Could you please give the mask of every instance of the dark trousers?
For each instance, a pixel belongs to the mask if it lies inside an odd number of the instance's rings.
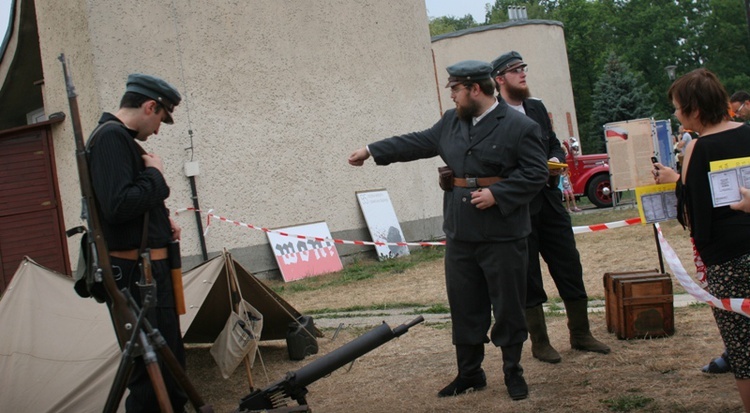
[[[157,286],[157,306],[150,309],[148,318],[154,328],[158,330],[182,368],[184,369],[186,357],[180,329],[179,317],[175,309],[171,283],[171,275],[168,260],[152,261],[152,273]],[[160,412],[158,401],[155,393],[143,359],[141,356],[135,358],[132,372],[127,386],[130,393],[126,400],[126,409],[127,413],[140,412]],[[140,306],[140,292],[135,284],[140,278],[140,272],[136,262],[112,257],[112,264],[117,279],[118,287],[123,288],[127,286]],[[159,365],[174,412],[183,412],[187,397],[159,356]]]
[[[587,299],[583,278],[579,252],[577,250],[570,217],[562,204],[560,191],[556,188],[545,188],[540,211],[531,216],[532,232],[528,239],[528,251],[529,257],[526,308],[531,308],[542,304],[548,300],[544,289],[539,256],[540,254],[547,264],[551,276],[563,301],[574,301]]]
[[[478,243],[457,241],[450,238],[447,240],[445,262],[446,285],[452,320],[453,338],[453,345],[475,345],[491,341],[496,346],[506,346],[523,343],[527,337],[524,307],[525,303],[527,266],[528,256],[525,238],[507,242],[491,242]],[[488,339],[487,334],[494,314],[495,322]]]

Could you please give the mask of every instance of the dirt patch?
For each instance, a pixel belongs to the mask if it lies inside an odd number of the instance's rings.
[[[529,341],[525,344],[522,362],[530,389],[530,398],[512,403],[507,394],[502,379],[500,351],[488,344],[484,366],[489,386],[482,391],[454,398],[438,399],[435,394],[457,374],[449,322],[422,323],[407,333],[358,359],[348,371],[346,366],[309,386],[308,405],[316,412],[482,412],[497,411],[542,412],[601,412],[620,411],[643,412],[742,412],[732,374],[704,375],[698,369],[712,357],[721,353],[723,346],[708,306],[675,308],[675,335],[667,338],[622,341],[606,331],[604,313],[594,313],[590,316],[593,334],[613,348],[608,356],[570,350],[565,316],[548,316],[548,328],[553,345],[560,351],[564,361],[554,366],[531,358]],[[405,272],[311,292],[287,293],[283,297],[302,312],[320,309],[379,305],[386,308],[392,303],[447,304],[441,260],[426,263]],[[652,226],[641,225],[580,235],[576,237],[583,264],[587,289],[591,299],[603,297],[602,275],[606,272],[627,271],[658,268],[659,264]],[[249,393],[247,378],[242,366],[227,380],[222,379],[207,349],[189,349],[188,354],[188,373],[201,394],[219,413],[237,409],[239,399]],[[326,337],[319,339],[320,353],[299,362],[290,361],[283,341],[263,343],[260,348],[265,368],[257,360],[252,371],[256,387],[262,388],[350,341],[366,330],[345,327],[332,342],[333,330],[325,330]],[[687,235],[677,223],[662,224],[666,237],[687,268],[692,264],[692,252]],[[552,301],[558,296],[551,279],[545,274],[548,295]],[[675,281],[675,292],[683,291]],[[415,316],[404,316],[403,323]]]

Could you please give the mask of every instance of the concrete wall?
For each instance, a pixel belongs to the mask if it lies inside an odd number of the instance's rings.
[[[503,53],[514,50],[520,53],[529,67],[527,80],[532,96],[541,99],[552,116],[554,130],[561,141],[571,136],[579,137],[570,75],[562,23],[554,21],[538,20],[526,20],[481,27],[433,37],[432,45],[435,57],[441,105],[444,111],[455,106],[450,98],[450,90],[443,87],[447,82],[447,73],[444,68],[460,60],[475,59],[490,62]],[[570,115],[570,126],[567,119]]]
[[[45,113],[69,112],[58,54],[65,51],[78,92],[84,133],[92,131],[102,111],[116,111],[128,73],[141,72],[162,77],[178,88],[185,99],[175,112],[175,126],[164,125],[159,134],[150,138],[144,147],[165,159],[166,174],[172,190],[167,206],[174,210],[192,205],[189,183],[182,170],[185,161],[199,162],[198,195],[202,209],[250,224],[273,228],[325,220],[337,239],[370,239],[354,193],[359,190],[387,188],[408,240],[423,239],[441,235],[441,192],[437,185],[437,159],[378,168],[370,160],[362,169],[349,166],[345,160],[353,150],[377,139],[430,127],[439,117],[427,19],[424,0],[382,2],[341,0],[317,1],[274,0],[201,2],[191,1],[36,0],[44,79]],[[263,271],[276,267],[265,233],[214,221],[206,238],[209,256],[227,248],[251,271]],[[66,229],[79,224],[80,202],[70,121],[54,128],[56,161],[63,200]],[[199,262],[200,249],[194,215],[186,213],[175,218],[183,228],[182,248],[187,266]],[[70,243],[73,264],[77,261],[77,240]],[[338,248],[343,255],[352,249]]]

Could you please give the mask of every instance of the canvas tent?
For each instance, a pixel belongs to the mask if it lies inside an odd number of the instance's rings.
[[[103,408],[118,366],[120,353],[106,306],[91,299],[80,298],[74,292],[72,279],[43,267],[27,257],[22,262],[0,301],[0,404],[2,411],[65,412],[99,412]],[[225,256],[220,255],[183,274],[187,313],[181,317],[181,326],[186,342],[212,342],[222,329],[230,311]],[[264,315],[264,325],[261,340],[284,339],[289,323],[302,315],[234,261],[243,297]]]

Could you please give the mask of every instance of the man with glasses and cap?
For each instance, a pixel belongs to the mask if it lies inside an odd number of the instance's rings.
[[[539,255],[544,259],[565,305],[572,349],[608,354],[611,349],[593,337],[590,332],[587,307],[588,299],[583,280],[582,267],[576,245],[570,217],[563,206],[557,180],[560,173],[559,169],[550,171],[550,179],[531,201],[530,208],[532,230],[528,240],[528,283],[526,301],[526,320],[532,344],[532,355],[539,360],[550,363],[559,363],[562,357],[550,344],[545,322],[543,304],[547,299],[543,285]],[[565,162],[565,154],[553,130],[546,108],[540,100],[532,98],[526,81],[527,65],[518,52],[512,51],[500,56],[493,61],[493,73],[500,99],[504,101],[513,109],[534,120],[542,129],[543,152],[545,159],[556,163]]]
[[[482,364],[484,357],[484,345],[490,341],[502,350],[504,381],[510,397],[515,400],[527,398],[528,391],[520,361],[523,343],[527,337],[524,315],[527,256],[526,239],[531,230],[527,205],[545,183],[548,175],[539,126],[528,118],[519,114],[494,97],[494,84],[489,63],[471,60],[457,63],[447,68],[452,98],[457,108],[446,111],[442,118],[429,129],[381,140],[353,152],[349,158],[350,165],[361,166],[371,155],[379,166],[440,156],[450,169],[441,174],[441,187],[444,191],[444,230],[446,237],[445,276],[452,321],[452,338],[456,351],[458,374],[455,379],[438,393],[439,397],[453,396],[485,388],[487,383]],[[493,314],[496,322],[490,330]]]
[[[119,109],[113,114],[103,113],[96,128],[87,142],[90,172],[96,200],[100,210],[102,231],[107,244],[118,288],[127,288],[141,306],[140,290],[136,284],[140,279],[139,262],[140,253],[147,248],[151,250],[152,272],[157,289],[156,306],[149,311],[150,320],[159,331],[183,368],[185,364],[185,354],[175,302],[166,248],[171,241],[179,239],[180,229],[170,218],[164,202],[171,192],[165,180],[163,162],[158,155],[145,152],[139,143],[158,133],[162,123],[173,124],[172,113],[181,100],[179,92],[164,80],[144,74],[131,74],[127,79],[126,90],[121,99]],[[160,410],[157,398],[145,367],[142,357],[137,357],[128,383],[129,395],[126,401],[126,412],[154,412]],[[170,373],[163,376],[174,412],[183,412],[187,397]]]

